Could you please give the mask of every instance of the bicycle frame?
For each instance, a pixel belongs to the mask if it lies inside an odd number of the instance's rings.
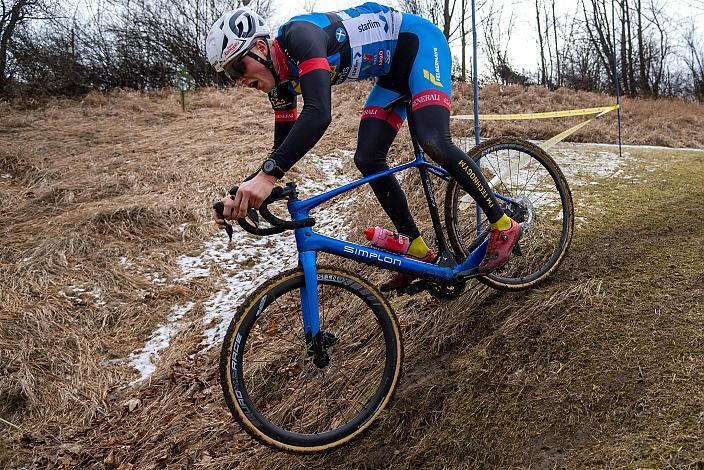
[[[305,282],[300,295],[303,314],[303,323],[307,341],[316,355],[321,351],[318,309],[317,272],[316,266],[317,252],[324,252],[383,268],[404,272],[435,281],[460,282],[478,275],[478,267],[485,255],[488,240],[486,239],[470,253],[464,261],[458,265],[447,246],[440,222],[428,172],[447,180],[451,175],[444,169],[426,161],[415,134],[409,96],[400,95],[384,108],[391,109],[398,104],[405,104],[407,111],[408,124],[414,151],[415,160],[352,182],[309,199],[289,201],[288,206],[289,213],[294,221],[307,219],[312,209],[341,194],[380,178],[415,167],[419,169],[423,186],[440,250],[438,264],[427,263],[371,247],[337,239],[316,233],[311,226],[294,230],[299,256],[299,265],[303,271]],[[508,202],[513,200],[497,193],[495,197]]]
[[[477,269],[484,256],[488,240],[484,240],[462,263],[449,266],[441,266],[424,262],[371,247],[337,239],[316,233],[311,226],[294,230],[299,256],[299,264],[304,273],[305,284],[301,291],[301,299],[305,332],[308,339],[315,338],[320,330],[318,314],[317,273],[316,266],[317,252],[324,252],[383,268],[404,272],[433,280],[452,282],[462,281],[478,275]],[[293,221],[307,219],[311,210],[327,201],[352,189],[388,175],[416,167],[446,179],[450,177],[447,171],[426,161],[423,152],[417,150],[415,160],[355,181],[305,200],[293,200],[288,203],[288,209]],[[512,199],[496,194],[498,198],[508,201]]]

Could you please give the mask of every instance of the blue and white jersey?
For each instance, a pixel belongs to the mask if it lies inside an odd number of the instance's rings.
[[[360,118],[386,120],[398,131],[405,117],[405,108],[385,110],[383,106],[401,93],[410,93],[412,110],[428,106],[438,106],[450,109],[451,78],[451,59],[449,47],[441,31],[434,25],[421,17],[399,12],[387,6],[369,2],[356,7],[327,13],[313,13],[294,17],[281,26],[273,43],[279,75],[279,84],[268,93],[275,115],[275,139],[271,156],[285,172],[308,151],[322,135],[331,117],[331,86],[348,81],[378,77]],[[297,112],[297,97],[300,93],[304,95],[305,104],[299,120]]]
[[[280,27],[276,41],[287,55],[289,68],[286,79],[296,78],[310,70],[306,66],[300,67],[306,60],[313,59],[310,48],[301,46],[300,42],[306,43],[311,41],[310,30],[300,23],[308,23],[319,27],[325,34],[323,39],[326,47],[325,56],[331,72],[331,83],[336,84],[349,80],[359,80],[375,76],[382,76],[389,72],[393,55],[395,51],[404,15],[384,5],[370,2],[356,7],[327,13],[313,13],[294,17]]]

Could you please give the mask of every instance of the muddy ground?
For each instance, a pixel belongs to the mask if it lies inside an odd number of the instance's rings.
[[[567,174],[574,196],[577,226],[569,256],[550,282],[524,293],[503,294],[472,283],[462,298],[443,304],[424,295],[391,299],[405,331],[405,372],[395,401],[371,431],[352,445],[323,456],[291,456],[271,451],[250,440],[231,419],[218,388],[217,361],[220,333],[234,307],[254,285],[293,262],[290,239],[260,240],[242,238],[230,247],[209,220],[208,205],[228,186],[250,172],[270,145],[271,119],[262,119],[262,98],[246,91],[208,91],[193,96],[184,115],[175,95],[93,94],[78,102],[57,100],[35,109],[0,103],[0,238],[0,467],[63,468],[338,468],[611,467],[696,467],[704,465],[704,256],[704,219],[699,203],[704,197],[704,152],[626,146],[622,157],[614,146],[563,144],[550,151]],[[359,108],[367,93],[363,85],[335,93],[333,127],[307,158],[288,176],[306,184],[311,193],[356,175],[352,160]],[[387,223],[367,191],[357,191],[339,206],[325,209],[323,233],[330,229],[357,241],[366,223]],[[685,146],[701,116],[693,114],[665,133],[676,141],[657,141],[656,122],[647,131],[626,133],[627,142]],[[381,282],[385,273],[345,262],[345,266]],[[611,141],[613,129],[602,122],[592,136],[597,141]],[[391,151],[394,161],[406,159],[404,135]],[[562,93],[549,98],[566,107],[573,104]],[[606,104],[597,96],[589,96],[589,105]]]

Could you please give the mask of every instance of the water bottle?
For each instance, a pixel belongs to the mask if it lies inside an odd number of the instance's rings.
[[[365,238],[370,241],[372,245],[382,249],[388,250],[404,254],[406,253],[411,243],[408,237],[391,231],[378,226],[374,227],[368,227],[364,232]]]

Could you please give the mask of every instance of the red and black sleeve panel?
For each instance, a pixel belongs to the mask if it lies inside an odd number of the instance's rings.
[[[275,119],[274,143],[272,153],[276,150],[287,137],[297,118],[297,95],[290,90],[289,83],[286,82],[281,84],[268,94],[270,102],[274,111]]]

